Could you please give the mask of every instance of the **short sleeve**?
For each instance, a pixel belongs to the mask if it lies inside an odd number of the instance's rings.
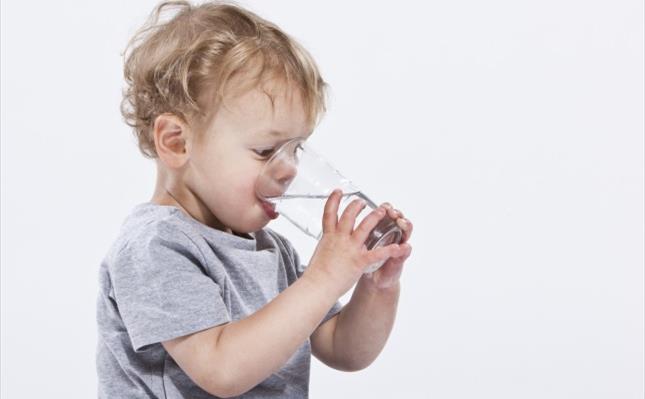
[[[286,248],[291,259],[294,264],[293,265],[296,271],[297,278],[301,277],[306,267],[301,261],[297,251],[295,248],[287,238],[275,232],[274,232],[282,241]],[[343,306],[341,302],[337,300],[329,311],[324,317],[319,325],[323,324],[341,311]]]
[[[220,285],[207,275],[201,262],[202,256],[198,248],[188,236],[172,225],[159,224],[153,231],[128,243],[116,256],[110,268],[113,290],[117,306],[135,351],[140,352],[148,350],[150,345],[189,334],[229,322],[231,318],[223,299]]]

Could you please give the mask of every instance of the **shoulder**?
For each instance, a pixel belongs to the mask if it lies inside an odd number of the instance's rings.
[[[166,206],[158,206],[147,203],[136,206],[123,223],[118,237],[113,246],[111,253],[113,259],[125,256],[143,256],[158,251],[161,247],[169,251],[188,255],[199,258],[203,258],[196,242],[198,236],[184,220],[179,217],[180,210],[174,207]]]

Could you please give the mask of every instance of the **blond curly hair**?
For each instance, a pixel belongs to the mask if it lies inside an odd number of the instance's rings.
[[[192,5],[187,1],[164,1],[155,7],[145,24],[134,35],[123,51],[125,87],[121,104],[121,112],[126,123],[133,128],[141,153],[148,158],[157,158],[152,130],[156,116],[165,113],[175,114],[185,122],[201,126],[225,100],[227,83],[239,73],[254,71],[248,85],[256,86],[267,77],[282,78],[289,85],[294,84],[299,91],[309,123],[316,125],[326,110],[326,85],[312,57],[303,47],[274,24],[231,2],[211,1],[198,5]],[[164,20],[166,14],[170,14],[170,18]]]

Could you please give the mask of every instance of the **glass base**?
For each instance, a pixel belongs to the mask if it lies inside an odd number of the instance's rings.
[[[395,221],[388,216],[385,216],[370,233],[369,237],[365,242],[367,249],[370,250],[379,247],[401,242],[403,236],[402,231],[397,225]],[[370,273],[380,268],[387,260],[386,259],[370,265],[365,269],[364,274]]]

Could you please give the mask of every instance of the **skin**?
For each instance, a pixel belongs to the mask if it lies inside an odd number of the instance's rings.
[[[258,311],[244,319],[164,342],[164,347],[191,379],[206,391],[218,396],[236,396],[248,391],[280,368],[307,339],[311,339],[312,353],[324,363],[339,370],[354,371],[367,367],[379,354],[386,342],[394,322],[400,289],[399,280],[405,260],[409,257],[412,249],[408,242],[413,228],[412,223],[390,204],[385,203],[369,214],[354,228],[356,218],[363,206],[356,200],[338,217],[340,193],[334,191],[326,202],[323,220],[323,235],[303,276]],[[261,89],[255,88],[228,99],[201,131],[173,114],[162,114],[156,118],[153,131],[157,155],[158,178],[152,200],[156,204],[174,206],[200,222],[213,228],[244,237],[265,227],[270,221],[254,191],[256,178],[270,155],[270,151],[289,139],[310,136],[313,127],[307,121],[299,92],[279,81],[266,81]],[[404,242],[368,251],[363,244],[369,232],[387,212],[404,231]],[[317,327],[333,303],[358,282],[352,298],[339,314]],[[389,259],[380,269],[368,275],[362,273],[370,264],[383,259]],[[262,90],[274,94],[273,108],[270,99]],[[269,131],[282,132],[277,136],[267,135]],[[245,348],[242,355],[238,348]]]
[[[266,91],[276,93],[276,107],[273,113],[269,97],[260,90],[251,90],[227,102],[225,108],[221,107],[203,132],[194,131],[190,126],[171,114],[165,114],[156,118],[154,128],[155,143],[159,157],[157,161],[158,178],[152,202],[159,204],[176,206],[199,221],[211,227],[231,233],[245,233],[257,231],[266,225],[270,220],[266,215],[255,193],[255,181],[268,157],[259,156],[256,152],[273,148],[290,138],[301,137],[308,138],[313,128],[307,122],[299,92],[288,93],[277,84],[267,83]],[[267,134],[273,130],[283,133],[275,138]]]

